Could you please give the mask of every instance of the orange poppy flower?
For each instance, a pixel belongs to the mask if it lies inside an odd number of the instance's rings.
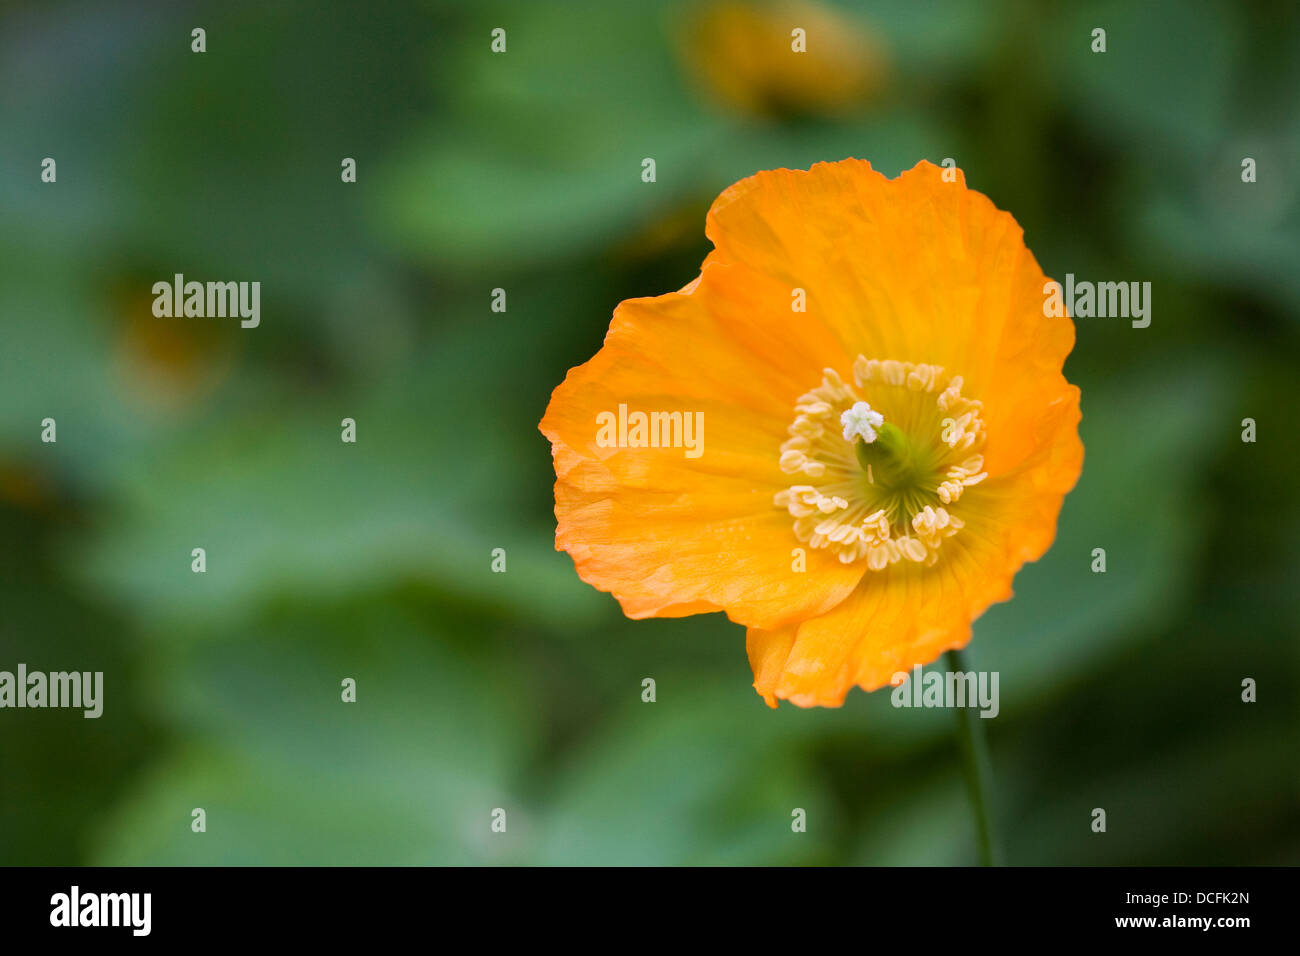
[[[781,698],[800,706],[838,706],[854,684],[870,691],[970,640],[971,622],[994,602],[1009,599],[1014,572],[1050,547],[1063,498],[1081,473],[1079,392],[1061,373],[1075,336],[1070,318],[1044,316],[1044,276],[1011,216],[928,161],[890,181],[864,161],[850,159],[801,171],[763,171],[723,191],[707,214],[706,233],[715,245],[697,279],[677,293],[621,302],[601,350],[556,388],[540,428],[553,445],[558,548],[571,554],[581,579],[614,595],[629,618],[670,617],[720,610],[745,627],[756,688],[771,707]]]

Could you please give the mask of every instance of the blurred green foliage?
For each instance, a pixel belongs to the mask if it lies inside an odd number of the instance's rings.
[[[970,863],[976,857],[949,712],[894,710],[885,694],[853,693],[840,711],[767,710],[751,688],[742,629],[720,617],[630,623],[553,548],[550,450],[535,429],[553,385],[596,350],[617,301],[681,288],[707,253],[703,214],[720,189],[759,169],[862,156],[887,173],[953,156],[974,186],[1017,217],[1046,273],[1153,282],[1152,326],[1082,319],[1067,374],[1082,387],[1087,462],[1049,555],[1016,578],[1017,597],[977,622],[973,666],[1001,672],[1002,715],[989,727],[1000,825],[1011,863],[1297,863],[1300,859],[1297,447],[1290,432],[1300,340],[1300,16],[1291,3],[840,2],[820,7],[880,53],[880,84],[840,109],[743,111],[708,88],[686,42],[711,3],[352,3],[267,4],[9,3],[0,32],[0,667],[104,670],[107,708],[97,722],[70,711],[0,712],[0,863],[282,863]],[[256,332],[150,318],[148,286],[175,273],[262,281],[264,322]],[[800,6],[755,6],[783,29]],[[58,159],[58,184],[38,181],[42,157]],[[357,184],[338,181],[342,156],[358,159]],[[341,418],[357,419],[358,444],[338,442]],[[489,833],[491,808],[508,809],[508,833]],[[191,27],[207,29],[208,53],[189,53]],[[341,678],[357,679],[358,703],[339,703]],[[58,419],[58,444],[38,440],[43,417]],[[1259,703],[1240,703],[1242,678],[1259,681]],[[1258,183],[1240,182],[1241,157],[1258,160]],[[1108,833],[1090,832],[1091,808],[1108,809]],[[491,55],[489,32],[505,27],[509,52]],[[1092,548],[1107,548],[1108,573],[1090,573]],[[206,808],[208,833],[190,833],[191,808]],[[492,548],[507,549],[508,573],[489,572]],[[207,548],[207,574],[189,572],[194,546]],[[808,833],[790,832],[792,808],[808,811]],[[1239,440],[1245,416],[1258,420],[1258,443]],[[1107,53],[1090,52],[1093,27],[1107,29]],[[657,703],[640,702],[643,677],[657,679]],[[657,183],[640,181],[642,157],[656,158]],[[495,287],[508,290],[508,312],[488,310]]]

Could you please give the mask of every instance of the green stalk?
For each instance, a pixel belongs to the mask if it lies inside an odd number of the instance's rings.
[[[992,774],[984,728],[977,707],[966,706],[957,708],[957,738],[962,752],[968,791],[975,817],[978,845],[982,866],[1000,866],[1002,861],[993,823],[991,791]],[[964,653],[960,650],[949,650],[947,654],[947,668],[954,672],[966,672]]]

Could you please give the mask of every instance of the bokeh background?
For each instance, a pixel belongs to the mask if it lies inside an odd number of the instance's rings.
[[[1082,387],[1087,462],[1049,555],[1016,578],[1017,596],[976,623],[972,666],[1001,672],[1001,716],[988,722],[1001,839],[1012,864],[1300,863],[1296,374],[1300,350],[1300,18],[1293,3],[831,2],[181,3],[7,2],[0,27],[0,669],[104,670],[105,715],[95,722],[74,711],[0,711],[0,862],[68,864],[835,864],[973,863],[976,854],[950,711],[894,711],[886,694],[853,692],[842,710],[766,709],[751,687],[742,629],[720,616],[630,623],[554,549],[550,449],[536,428],[553,386],[596,351],[618,300],[676,290],[698,274],[706,206],[727,184],[761,169],[862,156],[891,176],[923,159],[955,158],[973,185],[1015,215],[1049,276],[1153,282],[1152,326],[1083,318],[1066,374]],[[154,319],[150,285],[175,274],[263,283],[261,328],[218,319]],[[808,30],[808,54],[790,54],[792,27]],[[207,574],[190,573],[190,550],[207,548]],[[339,442],[342,418],[357,419],[357,445]],[[358,680],[358,703],[340,703],[342,678]],[[507,54],[489,52],[492,28],[507,29]],[[58,444],[39,442],[44,417],[57,419]],[[341,158],[357,159],[358,182],[340,182]],[[494,807],[508,810],[507,833],[489,833]],[[1108,573],[1090,573],[1094,547],[1107,549]],[[207,53],[189,52],[193,27],[207,30]],[[508,572],[490,573],[492,549],[506,548]],[[45,156],[57,159],[57,184],[38,178]],[[792,808],[808,811],[808,832],[791,833]],[[1092,808],[1108,810],[1108,832],[1091,832]],[[641,182],[641,158],[657,160],[657,183]],[[193,807],[207,810],[207,833],[190,832]],[[1258,681],[1258,703],[1240,701],[1244,677]],[[1241,182],[1242,158],[1257,160],[1258,182]],[[657,680],[657,703],[641,702],[642,678]],[[1107,53],[1091,52],[1093,27],[1107,30]],[[1240,440],[1245,416],[1258,421],[1258,442]],[[489,310],[496,287],[507,289],[507,313]]]

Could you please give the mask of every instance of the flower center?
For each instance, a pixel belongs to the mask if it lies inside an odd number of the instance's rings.
[[[903,559],[931,566],[938,560],[941,544],[964,526],[956,507],[965,489],[988,477],[983,470],[984,423],[980,417],[981,402],[961,396],[962,379],[937,366],[858,357],[853,366],[856,389],[827,368],[821,385],[799,398],[789,439],[781,445],[780,467],[785,474],[805,476],[814,483],[793,485],[775,495],[774,504],[790,512],[796,537],[814,547],[832,549],[844,564],[865,559],[870,570],[881,570]]]

